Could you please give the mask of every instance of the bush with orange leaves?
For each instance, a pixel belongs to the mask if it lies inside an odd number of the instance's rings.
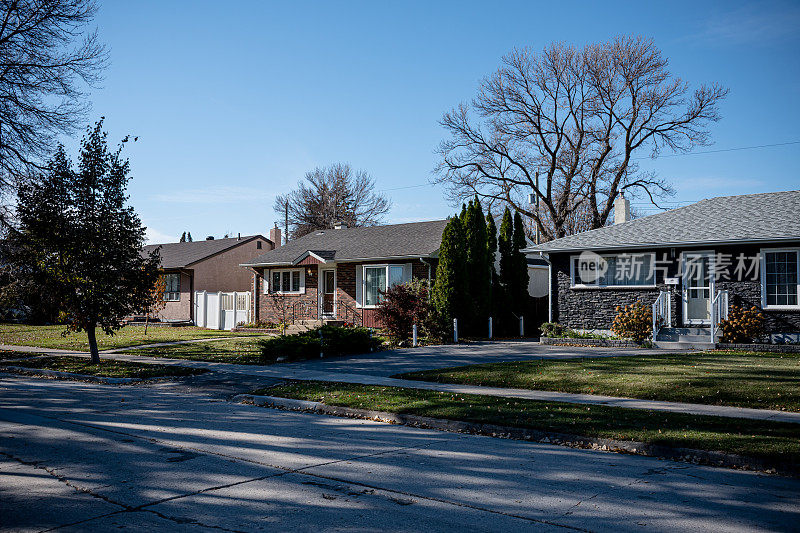
[[[722,342],[731,343],[747,343],[752,342],[764,334],[764,316],[755,305],[748,310],[741,306],[731,305],[728,312],[728,318],[720,321],[719,326],[722,333]]]
[[[622,338],[629,338],[640,343],[644,341],[650,337],[652,333],[652,310],[650,306],[645,304],[640,301],[634,303],[623,307],[619,306],[616,307],[617,314],[612,323],[611,328],[615,335]]]

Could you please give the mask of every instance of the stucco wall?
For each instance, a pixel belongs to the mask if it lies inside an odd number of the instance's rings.
[[[755,279],[735,280],[736,257],[743,253],[745,257],[753,257],[760,252],[762,246],[709,246],[671,249],[654,249],[657,259],[661,259],[665,253],[670,260],[667,272],[656,270],[656,288],[629,289],[609,288],[570,288],[570,257],[578,254],[566,253],[550,254],[552,269],[551,289],[552,293],[552,320],[573,328],[607,330],[616,314],[616,307],[640,301],[652,305],[660,290],[671,291],[673,326],[683,326],[682,286],[668,286],[664,284],[664,277],[677,277],[679,273],[679,258],[682,251],[710,250],[718,254],[726,254],[733,258],[733,263],[720,270],[720,278],[716,282],[716,290],[729,290],[731,305],[761,308],[761,272],[757,273]],[[792,333],[800,331],[800,311],[777,311],[763,310],[766,330],[771,333]],[[800,243],[785,245],[796,246]]]
[[[179,301],[171,301],[165,302],[165,306],[163,310],[159,311],[156,315],[157,319],[169,321],[192,320],[192,314],[193,297],[192,290],[192,277],[191,272],[184,271],[180,273],[180,297]],[[170,274],[178,271],[166,271]]]
[[[239,266],[240,264],[250,262],[258,256],[272,249],[272,243],[265,239],[258,238],[251,241],[245,242],[216,255],[212,256],[192,265],[194,273],[194,283],[196,291],[221,292],[243,292],[251,290],[252,276],[252,270]],[[262,248],[258,249],[257,242],[262,242]]]

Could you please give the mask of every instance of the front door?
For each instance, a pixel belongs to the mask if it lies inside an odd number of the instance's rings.
[[[336,282],[336,270],[323,270],[322,273],[323,288],[322,295],[322,315],[335,316],[335,304]]]
[[[711,301],[714,287],[713,258],[713,252],[685,252],[683,256],[683,316],[685,325],[709,325],[711,316]]]

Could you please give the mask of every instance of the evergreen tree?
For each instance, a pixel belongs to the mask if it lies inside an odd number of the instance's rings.
[[[459,217],[452,217],[446,226],[443,232],[439,255],[435,281],[431,294],[431,302],[439,324],[443,331],[448,331],[451,326],[453,318],[463,318],[465,309],[464,304],[464,288],[466,280],[466,273],[465,266],[466,262],[464,229]]]
[[[512,308],[518,315],[524,312],[527,308],[529,276],[526,256],[523,251],[527,246],[527,241],[521,215],[519,212],[515,212],[514,219],[514,227],[512,249],[512,253],[514,264],[513,288],[511,294],[517,295],[511,300]]]
[[[489,308],[491,293],[491,276],[488,252],[488,239],[486,223],[481,204],[476,196],[468,205],[464,219],[464,226],[466,245],[466,269],[467,283],[465,287],[466,295],[469,299],[467,308],[471,311],[468,323],[464,325],[475,335],[479,336],[485,334],[486,328],[486,321],[490,312]]]
[[[184,231],[181,236],[179,242],[183,243],[186,242],[187,242],[186,232]]]
[[[495,266],[496,262],[498,248],[497,231],[494,219],[491,212],[486,214],[487,238],[487,258],[489,262],[489,267],[491,280],[489,302],[490,300],[490,311],[493,317],[498,317],[502,302],[502,292],[498,274]]]
[[[515,259],[513,251],[514,246],[513,239],[513,219],[510,210],[506,208],[501,222],[498,240],[499,258],[500,267],[497,299],[498,311],[499,329],[508,333],[513,332],[512,322],[513,302],[515,298]]]
[[[101,120],[82,138],[80,155],[75,171],[61,147],[42,176],[20,191],[18,198],[19,229],[14,238],[24,249],[37,251],[29,271],[54,290],[53,297],[58,299],[62,316],[73,331],[86,331],[93,363],[100,362],[95,332],[98,327],[109,335],[121,327],[123,318],[146,307],[152,297],[152,289],[158,276],[160,258],[157,249],[147,257],[140,256],[145,237],[145,230],[132,207],[128,206],[125,190],[129,179],[129,162],[121,158],[121,148],[113,152],[109,151]],[[25,260],[24,254],[15,260]]]
[[[187,232],[187,241],[189,242],[193,242],[193,240],[190,232]]]

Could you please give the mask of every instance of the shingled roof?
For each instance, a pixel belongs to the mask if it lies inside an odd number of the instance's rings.
[[[243,266],[291,265],[307,252],[311,251],[326,262],[332,261],[343,262],[361,260],[392,259],[411,257],[429,257],[435,255],[441,245],[441,239],[447,220],[431,221],[367,227],[319,230],[315,231],[261,255]]]
[[[164,269],[184,268],[204,259],[260,237],[265,240],[270,241],[261,235],[239,237],[197,241],[148,245],[143,248],[143,253],[149,254],[153,250],[160,247],[161,265]]]
[[[685,245],[743,242],[775,242],[800,240],[800,191],[779,192],[719,197],[703,200],[694,204],[615,225],[584,232],[531,247],[527,251],[539,251],[548,252],[629,248],[666,247]]]

